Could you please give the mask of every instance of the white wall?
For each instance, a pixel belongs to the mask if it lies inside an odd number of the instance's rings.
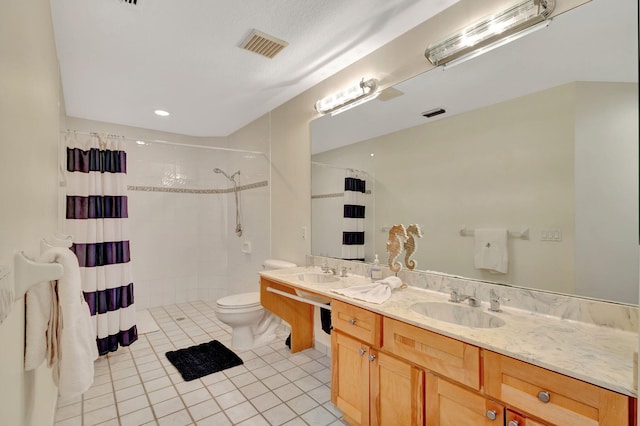
[[[58,67],[48,0],[33,0],[21,2],[0,1],[0,117],[0,197],[2,204],[0,211],[0,264],[11,266],[14,251],[23,250],[33,255],[38,253],[40,239],[56,231],[57,203],[57,153],[61,98]],[[12,313],[0,326],[0,421],[0,425],[46,425],[52,423],[57,393],[52,381],[50,368],[41,367],[35,372],[25,373],[23,369],[24,327],[24,298],[14,302]]]
[[[639,239],[638,218],[638,84],[579,83],[577,91],[575,169],[576,195],[576,284],[578,293],[587,296],[638,304],[638,243]]]

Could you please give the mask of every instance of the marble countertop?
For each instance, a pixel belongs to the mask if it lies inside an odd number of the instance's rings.
[[[300,290],[306,290],[330,298],[344,301],[380,314],[514,358],[636,398],[637,392],[633,385],[633,354],[638,348],[638,337],[637,333],[544,315],[504,306],[501,313],[490,313],[506,321],[504,326],[496,328],[473,328],[436,320],[409,310],[412,304],[420,302],[437,302],[450,303],[448,294],[412,287],[393,290],[391,297],[382,304],[370,303],[340,295],[330,290],[372,283],[368,278],[356,275],[350,275],[331,283],[315,283],[301,280],[303,273],[321,273],[320,267],[299,267],[290,269],[263,271],[260,275],[292,286]],[[471,308],[486,311],[489,306],[487,301],[483,301],[481,307]],[[468,307],[466,301],[460,304]]]

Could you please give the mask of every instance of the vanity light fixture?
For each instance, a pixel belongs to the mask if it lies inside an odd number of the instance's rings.
[[[159,109],[154,111],[155,114],[162,117],[165,117],[170,115],[170,113],[164,110],[159,110]]]
[[[379,96],[377,79],[364,80],[364,78],[357,84],[349,87],[341,91],[317,101],[314,106],[317,111],[322,114],[326,114],[330,113],[333,116],[373,99]]]
[[[555,0],[520,0],[509,7],[461,30],[441,40],[429,45],[425,52],[425,57],[435,66],[447,64],[451,66],[453,61],[460,63],[512,41],[538,29],[548,26],[549,22],[547,19],[555,8]]]

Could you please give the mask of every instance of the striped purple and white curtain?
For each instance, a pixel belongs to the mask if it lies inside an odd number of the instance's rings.
[[[348,170],[345,178],[344,195],[342,247],[342,259],[365,261],[365,204],[366,182],[364,174],[354,171]]]
[[[119,137],[93,134],[89,136],[74,135],[67,138],[66,209],[66,233],[73,236],[72,250],[76,255],[80,264],[83,293],[90,308],[100,356],[114,351],[120,346],[127,346],[137,340],[137,331],[135,319],[134,293],[130,262],[126,184],[126,155],[123,138]]]

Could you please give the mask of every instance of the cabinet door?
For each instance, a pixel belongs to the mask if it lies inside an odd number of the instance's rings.
[[[332,381],[331,386],[331,400],[341,410],[350,425],[369,425],[369,391],[370,387],[369,372],[369,347],[354,338],[334,330],[331,335],[331,351],[332,355],[331,364]]]
[[[384,353],[372,351],[371,374],[371,425],[424,425],[424,372],[420,369]]]
[[[504,426],[504,407],[477,394],[440,378],[430,373],[426,373],[426,425],[431,426],[448,426],[459,425],[492,426]]]

